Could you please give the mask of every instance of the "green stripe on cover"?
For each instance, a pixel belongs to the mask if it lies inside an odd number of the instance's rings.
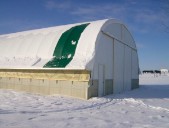
[[[53,54],[54,58],[46,64],[43,66],[46,68],[62,68],[64,67],[72,60],[75,53],[79,38],[80,38],[81,34],[84,30],[89,24],[83,24],[81,25],[80,25],[73,27],[70,29],[64,32],[61,36],[56,46]]]

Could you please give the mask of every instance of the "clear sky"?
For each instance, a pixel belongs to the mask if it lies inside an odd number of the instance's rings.
[[[133,36],[137,45],[139,57],[139,61],[141,70],[148,69],[152,69],[169,68],[169,27],[167,31],[163,24],[169,24],[169,0],[0,0],[0,34],[4,34],[27,30],[61,25],[80,22],[98,20],[100,19],[113,18],[119,19],[127,25]]]

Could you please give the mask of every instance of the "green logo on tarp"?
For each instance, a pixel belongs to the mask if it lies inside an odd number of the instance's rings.
[[[83,24],[81,25],[80,25],[73,27],[62,34],[56,46],[53,54],[54,58],[46,64],[43,66],[46,68],[58,68],[56,67],[60,68],[64,67],[72,60],[76,50],[76,47],[78,43],[79,37],[80,39],[81,34],[84,30],[89,24]]]

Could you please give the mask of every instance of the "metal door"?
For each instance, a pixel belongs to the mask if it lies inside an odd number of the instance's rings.
[[[132,66],[131,68],[132,61],[131,63],[132,59],[131,53],[132,55],[131,51],[132,52],[131,48],[130,48],[126,46],[125,45],[125,49],[124,62],[125,60],[124,65],[124,91],[128,91],[131,90],[131,77],[132,73],[131,75],[131,70]]]
[[[118,41],[116,40],[114,40],[114,80],[113,93],[121,93],[124,89],[124,45]]]

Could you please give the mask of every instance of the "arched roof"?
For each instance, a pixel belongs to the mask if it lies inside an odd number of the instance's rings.
[[[81,23],[66,25],[47,28],[27,31],[9,34],[4,35],[0,35],[0,68],[61,68],[92,69],[92,64],[88,67],[86,66],[90,61],[94,59],[96,47],[97,47],[97,42],[101,33],[106,34],[123,42],[131,48],[136,49],[134,41],[131,35],[126,26],[117,20],[113,19],[105,19],[107,20],[102,20],[90,22]]]

